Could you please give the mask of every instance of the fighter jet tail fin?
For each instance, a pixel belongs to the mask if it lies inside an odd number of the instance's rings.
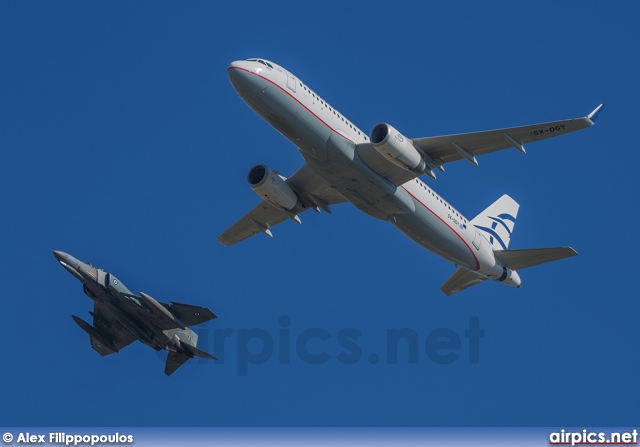
[[[184,352],[180,353],[172,351],[169,351],[165,368],[165,373],[168,377],[174,372],[188,360],[191,358],[188,354]]]
[[[181,352],[169,351],[165,368],[165,374],[169,376],[190,358],[199,357],[216,360],[214,356],[193,346],[184,343],[182,346],[183,351]]]

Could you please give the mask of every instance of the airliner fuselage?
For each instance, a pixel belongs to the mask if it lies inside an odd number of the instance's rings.
[[[293,74],[274,63],[259,58],[232,62],[228,69],[228,75],[236,91],[250,107],[296,146],[309,167],[323,182],[363,212],[378,219],[386,220],[419,245],[443,258],[479,275],[517,287],[521,284],[518,273],[501,264],[494,254],[494,247],[487,236],[418,177],[397,185],[381,174],[385,174],[384,167],[372,169],[373,163],[364,161],[356,149],[358,145],[370,145],[370,137],[320,97]],[[433,175],[430,169],[435,167],[443,170],[441,164],[421,152],[422,156],[433,164],[423,172]],[[503,212],[502,225],[510,231],[505,225],[510,220],[515,221],[515,217]],[[453,143],[457,150],[472,162],[465,150]],[[394,154],[383,154],[396,165],[400,165],[399,161],[391,158]],[[401,144],[407,139],[398,133],[395,137]]]

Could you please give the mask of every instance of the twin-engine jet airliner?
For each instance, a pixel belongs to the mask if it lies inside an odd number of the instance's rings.
[[[519,206],[510,196],[504,195],[470,221],[418,177],[424,174],[434,179],[436,170],[443,171],[446,163],[464,159],[477,166],[477,156],[509,148],[525,153],[525,144],[583,129],[593,125],[602,104],[585,117],[503,129],[452,135],[409,139],[387,123],[377,124],[368,136],[294,75],[279,65],[264,59],[246,59],[232,62],[227,71],[230,81],[241,98],[259,115],[297,146],[306,163],[288,178],[262,164],[253,167],[248,174],[249,185],[263,201],[217,239],[224,245],[230,246],[258,233],[272,236],[271,228],[288,219],[300,223],[299,214],[308,209],[331,213],[330,206],[347,201],[368,215],[389,222],[417,244],[457,265],[457,270],[440,288],[447,296],[489,279],[520,288],[521,281],[517,270],[576,255],[576,251],[569,247],[508,250]]]

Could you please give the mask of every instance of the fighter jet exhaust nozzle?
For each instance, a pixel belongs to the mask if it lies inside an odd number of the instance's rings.
[[[180,352],[181,350],[181,344],[179,338],[175,335],[174,337],[170,339],[168,343],[164,346],[164,349],[168,351]]]

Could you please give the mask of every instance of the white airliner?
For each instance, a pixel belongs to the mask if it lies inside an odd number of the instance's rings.
[[[290,218],[300,224],[299,214],[308,209],[331,213],[330,205],[348,201],[366,214],[389,222],[417,244],[457,265],[457,270],[440,288],[448,296],[489,279],[517,287],[522,283],[516,270],[576,255],[576,251],[568,247],[508,250],[519,206],[511,197],[504,195],[473,219],[467,219],[419,178],[423,173],[435,179],[434,170],[444,171],[443,164],[465,159],[477,166],[477,156],[508,148],[525,153],[525,144],[589,127],[603,106],[599,106],[586,117],[504,129],[444,136],[408,139],[387,123],[376,124],[369,137],[289,71],[265,58],[233,61],[228,68],[228,75],[239,96],[257,113],[297,147],[306,163],[287,179],[264,165],[253,166],[248,175],[248,183],[263,201],[217,239],[227,247],[260,232],[272,237],[270,228]]]

